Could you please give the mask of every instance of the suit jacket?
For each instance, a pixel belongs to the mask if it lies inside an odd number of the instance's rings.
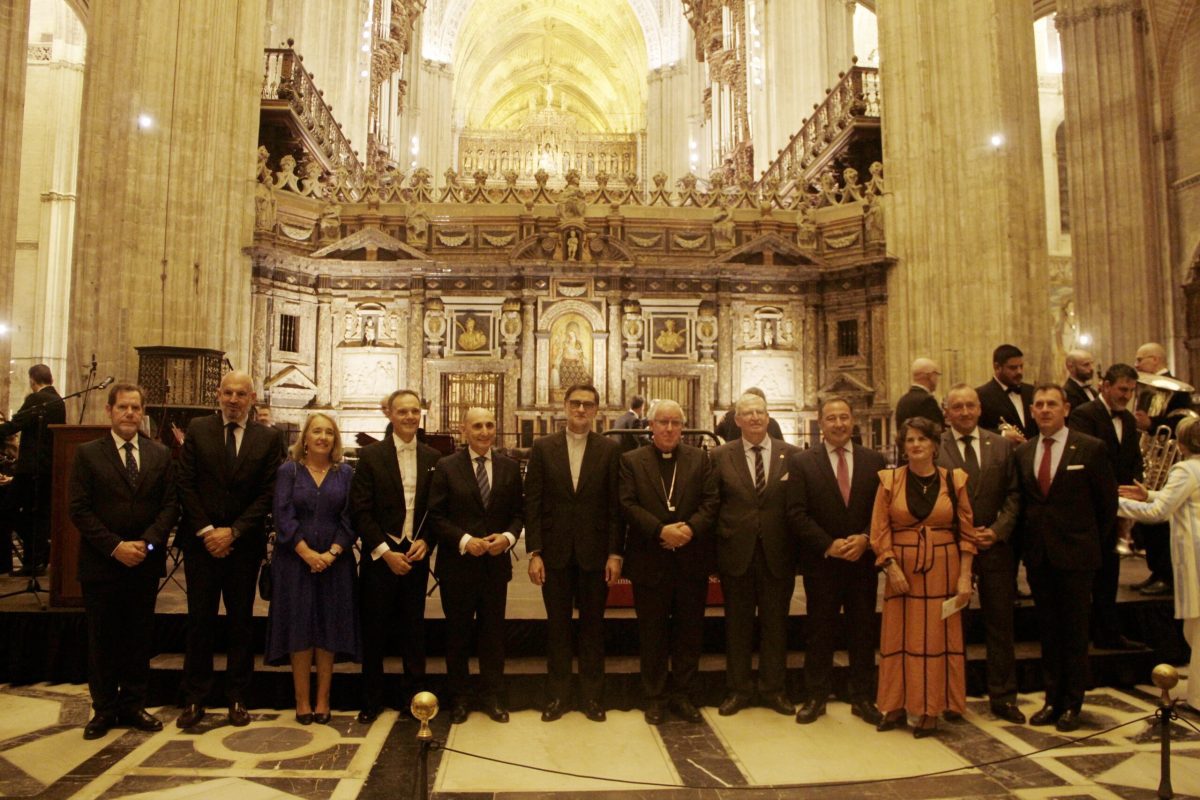
[[[350,509],[355,531],[362,539],[363,558],[367,559],[380,544],[386,544],[393,550],[402,549],[386,535],[391,534],[400,538],[408,512],[403,482],[400,471],[394,437],[389,434],[384,440],[368,445],[360,450],[358,462],[351,485]],[[432,552],[437,543],[434,527],[427,519],[428,498],[433,472],[441,456],[438,450],[417,442],[416,494],[413,510],[413,539],[425,541]]]
[[[980,400],[981,410],[978,426],[990,431],[998,432],[1002,417],[1009,423],[1021,429],[1028,440],[1040,434],[1031,412],[1034,392],[1034,387],[1026,383],[1020,384],[1019,388],[1024,408],[1025,424],[1021,425],[1020,419],[1008,395],[996,380],[993,379],[975,389]]]
[[[710,466],[707,456],[698,448],[681,443],[675,449],[676,471],[674,500],[676,511],[670,511],[655,446],[651,445],[623,454],[620,461],[619,495],[621,508],[628,525],[624,573],[631,581],[653,586],[659,584],[662,575],[668,572],[694,578],[702,578],[712,574],[716,568],[715,545],[713,530],[719,500],[708,477]],[[686,521],[693,531],[693,540],[673,551],[662,547],[659,537],[664,525],[677,521]]]
[[[613,429],[637,429],[643,427],[640,417],[631,410],[627,410],[614,422]]]
[[[1071,411],[1068,424],[1071,429],[1097,438],[1104,442],[1109,460],[1116,479],[1120,485],[1128,485],[1141,478],[1143,473],[1143,461],[1140,445],[1140,437],[1133,414],[1127,410],[1120,410],[1118,414],[1123,426],[1123,437],[1118,441],[1112,415],[1102,400],[1087,401]]]
[[[992,528],[999,541],[1009,541],[1019,520],[1020,510],[1020,493],[1016,465],[1013,458],[1014,444],[1003,436],[977,427],[980,472],[977,480],[968,480],[967,488],[975,526]],[[939,465],[960,470],[966,475],[966,467],[952,428],[942,433],[937,461]]]
[[[227,469],[224,422],[220,413],[196,418],[189,423],[180,456],[179,473],[179,494],[183,515],[177,536],[181,547],[186,548],[197,543],[196,532],[208,526],[234,528],[235,535],[234,549],[261,549],[265,544],[265,519],[272,507],[276,473],[286,454],[276,431],[258,424],[248,424],[244,431],[237,458],[232,469]]]
[[[1069,430],[1063,454],[1047,495],[1043,496],[1037,481],[1037,469],[1041,456],[1040,435],[1017,447],[1016,454],[1023,506],[1022,517],[1022,556],[1027,565],[1035,567],[1044,563],[1061,570],[1095,570],[1101,565],[1101,543],[1108,540],[1115,521],[1118,502],[1117,485],[1102,441],[1074,430]]]
[[[898,433],[904,422],[909,419],[920,416],[935,422],[939,425],[945,425],[943,412],[941,406],[934,395],[923,387],[914,385],[901,397],[896,406],[895,415],[895,428]]]
[[[167,539],[179,516],[174,469],[169,449],[147,437],[138,434],[139,469],[136,481],[131,481],[124,462],[124,454],[119,451],[110,434],[79,446],[72,466],[69,491],[70,517],[82,536],[78,559],[80,581],[120,580],[130,574],[161,576],[164,572]],[[137,540],[146,541],[153,549],[138,567],[128,568],[111,555],[121,542]]]
[[[795,548],[787,522],[788,458],[800,449],[777,439],[771,440],[770,460],[765,465],[766,488],[760,498],[754,484],[754,478],[745,454],[745,445],[740,438],[712,450],[709,478],[719,499],[716,527],[718,568],[722,575],[743,576],[752,563],[757,541],[761,538],[768,568],[773,575],[780,578],[795,577]]]
[[[559,432],[535,439],[526,472],[525,493],[526,550],[531,553],[539,551],[546,567],[561,569],[573,562],[584,570],[595,571],[603,570],[609,555],[622,555],[624,551],[624,523],[618,505],[618,465],[622,447],[608,437],[592,432],[588,434],[577,488],[572,484],[566,432]]]
[[[1069,377],[1061,384],[1072,413],[1081,406],[1086,403],[1092,402],[1092,398],[1087,394],[1080,384],[1073,379]]]
[[[789,460],[788,518],[798,538],[798,556],[800,572],[810,575],[821,567],[825,559],[824,554],[834,539],[862,533],[869,535],[872,512],[879,483],[878,473],[887,468],[887,462],[879,452],[857,445],[852,445],[853,465],[849,506],[844,504],[826,446],[822,443],[810,449],[794,453]],[[856,563],[866,570],[874,570],[874,556],[869,547]]]
[[[431,521],[437,534],[440,546],[437,564],[437,576],[443,580],[466,579],[483,574],[503,576],[506,581],[512,578],[512,559],[511,552],[477,557],[459,553],[459,544],[464,534],[482,538],[492,533],[508,532],[519,539],[523,525],[523,493],[519,466],[515,461],[492,450],[492,472],[489,501],[485,508],[475,475],[474,454],[469,447],[438,460],[432,477],[428,499]]]
[[[54,386],[46,386],[26,397],[22,405],[9,421],[0,423],[0,440],[17,433],[21,434],[19,451],[15,469],[15,474],[35,474],[48,475],[52,470],[52,434],[44,426],[55,424],[66,424],[65,406]]]

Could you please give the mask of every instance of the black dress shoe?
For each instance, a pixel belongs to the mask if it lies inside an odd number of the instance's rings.
[[[858,700],[851,703],[851,711],[853,715],[861,718],[870,725],[878,725],[884,718],[872,701],[866,700]]]
[[[143,709],[135,712],[118,715],[119,724],[141,731],[152,732],[162,731],[163,726],[161,721]]]
[[[750,697],[744,694],[734,692],[727,696],[717,709],[720,716],[730,716],[749,706],[750,702]]]
[[[588,719],[595,722],[602,722],[606,721],[606,712],[599,700],[592,699],[585,702],[583,712]]]
[[[313,717],[313,723],[322,725],[327,724],[331,721],[331,712],[314,712]]]
[[[307,726],[312,724],[314,720],[314,714],[311,712],[302,713],[298,712],[296,714],[296,720],[300,725]]]
[[[671,712],[684,721],[691,723],[700,723],[703,719],[701,713],[689,699],[685,697],[674,697],[669,702],[669,708]]]
[[[907,721],[904,710],[885,715],[876,726],[876,730],[880,732],[885,732],[897,729],[903,729],[907,727]]]
[[[541,718],[542,722],[550,722],[555,721],[561,718],[567,710],[565,702],[560,699],[556,698],[549,701],[542,711]]]
[[[382,707],[368,707],[361,709],[355,720],[360,724],[371,724],[377,719],[382,711]]]
[[[665,706],[660,702],[651,702],[644,711],[644,718],[647,723],[653,725],[660,725],[665,722],[666,714]]]
[[[1026,724],[1026,717],[1016,704],[1012,702],[1005,702],[1003,703],[994,703],[990,706],[992,714],[998,718],[1014,724]]]
[[[920,720],[913,728],[913,738],[918,739],[925,738],[936,734],[937,730],[937,718],[922,716]]]
[[[1095,647],[1102,649],[1124,651],[1132,651],[1148,649],[1145,643],[1130,639],[1122,635],[1120,635],[1113,639],[1108,639],[1098,640],[1094,642]]]
[[[244,704],[240,701],[232,701],[229,707],[228,716],[228,723],[233,726],[238,727],[243,727],[249,724],[250,720],[250,715]]]
[[[185,706],[183,713],[176,719],[176,726],[181,729],[189,729],[195,726],[202,720],[205,715],[205,711],[204,707],[198,704],[193,703]]]
[[[1047,704],[1042,707],[1038,712],[1035,712],[1029,720],[1029,724],[1036,726],[1043,726],[1055,723],[1059,718],[1063,712],[1051,705]]]
[[[1149,584],[1142,587],[1138,592],[1144,596],[1167,596],[1173,594],[1173,586],[1161,580],[1156,580]]]
[[[498,700],[486,700],[482,705],[482,710],[489,718],[498,723],[505,723],[509,722],[509,713]]]
[[[92,740],[100,738],[106,735],[113,726],[117,725],[117,718],[113,716],[105,714],[96,714],[86,725],[84,729],[83,738],[87,740]]]
[[[946,709],[942,715],[945,720],[949,722],[957,722],[963,719],[962,713],[951,709]]]
[[[466,703],[460,701],[453,704],[450,716],[452,724],[461,724],[465,723],[469,716],[469,710]]]
[[[763,697],[760,703],[763,707],[774,711],[780,714],[791,716],[795,713],[796,709],[795,705],[785,693],[781,692]]]
[[[810,700],[804,702],[796,713],[795,718],[797,723],[802,724],[809,724],[815,721],[826,712],[826,700]]]
[[[1055,723],[1056,730],[1060,732],[1072,732],[1076,730],[1080,727],[1080,711],[1076,709],[1067,709],[1060,715]]]
[[[1155,579],[1153,573],[1143,580],[1129,585],[1129,588],[1133,590],[1138,591],[1154,582]]]

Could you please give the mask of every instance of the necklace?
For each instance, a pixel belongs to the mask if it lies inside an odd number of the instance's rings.
[[[931,476],[921,476],[911,472],[910,473],[920,488],[923,496],[927,495],[930,489],[938,483],[938,474],[936,470]]]
[[[332,465],[327,465],[324,469],[317,468],[305,462],[306,468],[312,473],[318,475],[325,475],[330,469]]]

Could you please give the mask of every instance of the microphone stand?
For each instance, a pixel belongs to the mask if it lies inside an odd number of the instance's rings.
[[[79,419],[77,424],[82,424],[86,411],[88,396],[92,388],[92,383],[95,379],[97,368],[97,362],[93,353],[88,375],[84,382],[87,388],[83,391],[83,400],[81,406]]]

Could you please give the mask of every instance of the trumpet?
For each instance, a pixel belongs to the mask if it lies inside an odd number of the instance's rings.
[[[1027,441],[1021,428],[1008,422],[1002,415],[998,428],[999,434],[1009,439],[1018,443],[1022,443]]]

